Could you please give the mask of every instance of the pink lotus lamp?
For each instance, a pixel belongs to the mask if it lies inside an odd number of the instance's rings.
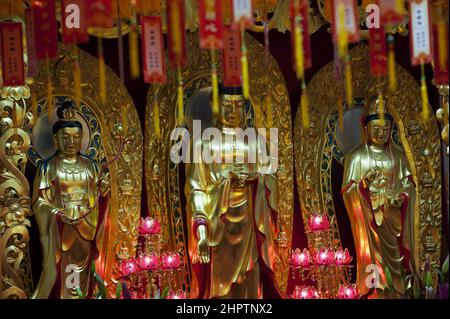
[[[160,264],[159,257],[155,254],[151,254],[149,255],[145,255],[140,257],[139,260],[139,265],[141,269],[146,270],[156,270],[158,269]]]
[[[341,299],[354,299],[358,298],[358,294],[357,289],[355,284],[351,285],[342,285],[339,287],[338,294],[338,298]]]
[[[309,251],[305,248],[301,252],[299,248],[297,248],[292,252],[291,259],[291,263],[293,266],[300,267],[308,267],[310,264],[310,255]]]
[[[171,270],[179,268],[181,264],[181,259],[178,253],[165,253],[162,258],[162,269],[167,270]]]
[[[338,265],[347,265],[351,262],[353,258],[350,255],[348,249],[343,250],[339,248],[335,253],[335,264]]]
[[[158,218],[153,218],[149,216],[148,217],[140,219],[139,232],[142,235],[154,235],[158,234],[161,230],[161,226],[159,221]]]
[[[134,258],[132,258],[121,262],[120,268],[121,274],[125,276],[130,275],[138,271],[139,267],[138,268],[138,264]]]
[[[172,290],[168,293],[167,298],[168,299],[187,299],[187,295],[186,294],[183,290],[179,290],[178,292],[175,292]]]
[[[308,225],[310,230],[313,231],[322,231],[330,228],[330,223],[326,214],[313,214],[308,221]]]
[[[322,248],[321,249],[317,251],[314,257],[314,261],[316,265],[323,266],[331,265],[334,261],[335,255],[332,249],[328,249]]]
[[[296,286],[294,291],[292,295],[291,295],[293,299],[318,299],[318,293],[315,287],[311,286]]]

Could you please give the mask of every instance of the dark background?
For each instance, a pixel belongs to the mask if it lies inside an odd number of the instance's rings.
[[[295,116],[300,99],[300,84],[296,78],[291,61],[290,32],[282,33],[276,31],[270,31],[270,51],[279,65],[285,79],[290,99],[292,120],[294,125]],[[337,218],[343,247],[348,248],[352,256],[355,256],[353,240],[349,220],[340,193],[342,178],[342,166],[334,160],[332,170],[333,195]],[[306,70],[306,82],[308,83],[313,75],[324,66],[333,60],[333,50],[331,36],[327,30],[326,25],[311,35],[312,56],[313,64],[311,68]],[[145,124],[145,107],[149,85],[145,84],[142,77],[132,80],[130,76],[128,53],[128,36],[124,36],[124,58],[125,74],[124,83],[132,98],[140,118],[143,135]],[[396,62],[406,69],[419,83],[420,79],[420,67],[411,67],[410,63],[409,42],[409,37],[397,36],[395,47]],[[294,222],[292,248],[302,248],[307,247],[307,241],[301,216],[301,211],[298,196],[297,186],[294,185]],[[30,230],[30,252],[34,281],[36,285],[41,271],[41,253],[37,226],[32,216],[32,226]],[[119,75],[118,40],[103,39],[103,45],[106,63]],[[438,96],[436,88],[431,85],[432,73],[431,66],[427,64],[426,69],[430,102],[435,110],[438,103]],[[448,252],[447,244],[448,238],[448,210],[444,208],[443,229],[443,238],[442,255],[444,259]],[[93,55],[97,56],[97,39],[92,37],[89,43],[78,47]],[[145,187],[145,182],[143,182],[142,209],[141,215],[145,215],[147,211],[147,203]],[[263,33],[249,33],[260,42],[264,42]],[[34,176],[34,169],[26,171],[31,184]],[[290,281],[289,290],[300,281]],[[447,203],[443,198],[443,204]],[[109,95],[115,92],[108,92]]]

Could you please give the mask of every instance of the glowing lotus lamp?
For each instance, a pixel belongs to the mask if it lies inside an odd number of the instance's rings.
[[[151,254],[149,255],[145,255],[140,257],[139,260],[139,265],[141,269],[146,270],[156,270],[158,269],[160,265],[160,261],[158,256],[155,254]]]
[[[341,299],[354,299],[358,298],[358,293],[355,284],[351,285],[342,285],[339,287],[338,294],[338,298]]]
[[[154,235],[158,234],[161,230],[161,226],[159,221],[158,218],[146,217],[145,219],[143,218],[140,219],[139,232],[142,235]]]
[[[120,268],[122,275],[126,276],[129,275],[133,274],[139,270],[139,268],[138,264],[134,258],[132,258],[121,262],[121,266]]]
[[[296,267],[306,267],[310,265],[310,255],[309,251],[305,248],[301,252],[299,248],[297,248],[292,252],[291,259],[291,265],[295,266]]]
[[[325,266],[330,265],[334,262],[335,256],[335,254],[332,249],[328,249],[322,248],[321,249],[317,251],[314,257],[314,263],[319,266]]]
[[[178,253],[167,253],[163,255],[162,260],[162,269],[165,270],[171,270],[179,268],[181,264],[181,259]]]
[[[348,251],[348,249],[343,250],[341,249],[337,249],[335,253],[335,264],[338,265],[347,265],[352,261],[352,257],[350,255]]]
[[[167,298],[168,299],[187,299],[187,295],[186,294],[183,290],[179,290],[178,292],[175,292],[172,290],[168,293]]]
[[[291,295],[293,299],[318,299],[318,293],[315,287],[311,286],[296,286],[294,291],[292,295]]]
[[[322,231],[330,228],[330,224],[328,218],[326,214],[322,215],[323,214],[313,214],[308,221],[308,225],[310,230],[313,231]]]

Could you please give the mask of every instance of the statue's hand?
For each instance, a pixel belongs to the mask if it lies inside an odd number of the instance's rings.
[[[369,185],[376,179],[379,174],[379,169],[377,168],[371,168],[364,174],[363,179],[366,184]]]
[[[391,197],[388,197],[389,203],[391,207],[399,208],[403,205],[404,201],[403,197],[399,194],[396,195]]]
[[[197,243],[199,258],[200,263],[205,264],[210,262],[210,249],[209,245],[208,240],[207,238],[200,238]]]

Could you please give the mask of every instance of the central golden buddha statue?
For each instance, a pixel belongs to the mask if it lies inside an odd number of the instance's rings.
[[[193,150],[192,163],[186,164],[186,180],[187,216],[189,243],[189,251],[192,269],[191,298],[262,298],[262,276],[269,278],[263,281],[273,288],[272,292],[279,295],[273,279],[273,269],[275,260],[274,239],[277,196],[277,184],[272,164],[263,163],[261,159],[262,145],[257,140],[249,138],[239,138],[237,131],[241,128],[244,117],[245,100],[242,94],[241,88],[226,88],[221,86],[219,90],[220,113],[214,115],[215,125],[220,133],[220,142],[197,139],[190,143]],[[215,160],[211,161],[205,158],[206,154],[214,154]]]
[[[75,110],[71,102],[67,101],[56,111],[59,119],[53,126],[53,131],[57,152],[51,157],[44,160],[38,169],[38,174],[35,179],[33,198],[33,210],[39,229],[43,254],[42,273],[33,298],[50,298],[73,299],[80,298],[79,293],[88,298],[92,295],[93,281],[91,270],[91,264],[98,257],[97,240],[100,236],[100,224],[107,206],[108,183],[103,181],[100,191],[102,196],[98,196],[99,167],[96,162],[80,153],[83,130],[81,123],[75,119]]]
[[[357,260],[357,278],[356,283],[360,293],[370,298],[389,298],[398,297],[404,294],[404,269],[414,269],[412,256],[409,255],[414,246],[413,237],[413,229],[415,194],[415,187],[406,157],[403,153],[393,145],[391,138],[391,132],[394,122],[392,116],[381,108],[380,100],[371,100],[368,113],[363,119],[364,137],[361,143],[346,155],[342,191],[344,202],[350,219],[355,245]],[[382,293],[370,288],[377,288],[384,290],[388,284],[386,273],[386,268],[390,271],[394,291]]]

